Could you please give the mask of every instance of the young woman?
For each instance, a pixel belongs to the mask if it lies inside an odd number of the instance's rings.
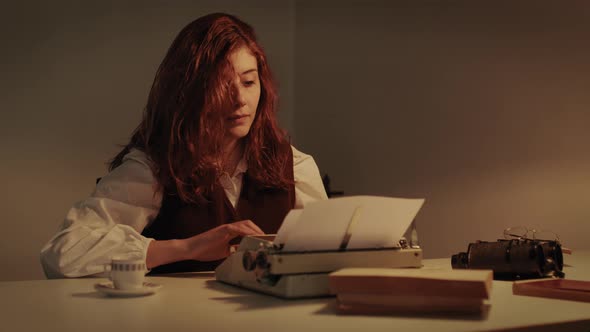
[[[103,273],[105,264],[114,256],[141,257],[153,273],[212,270],[229,254],[230,241],[245,235],[276,233],[284,217],[290,209],[303,207],[307,202],[327,198],[317,167],[312,157],[293,148],[275,120],[277,93],[264,52],[256,40],[253,28],[232,15],[212,14],[193,21],[179,33],[157,71],[142,120],[126,147],[111,161],[109,174],[99,180],[93,194],[70,209],[60,230],[41,251],[41,261],[47,277],[76,277]]]

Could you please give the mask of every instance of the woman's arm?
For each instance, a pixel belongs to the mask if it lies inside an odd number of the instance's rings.
[[[47,278],[77,277],[105,273],[104,267],[113,256],[135,257],[146,260],[148,268],[187,259],[206,261],[220,259],[229,256],[229,241],[237,236],[264,234],[255,224],[247,220],[220,226],[209,231],[187,239],[158,241],[142,236],[141,232],[158,214],[161,204],[161,194],[155,191],[155,180],[144,153],[134,150],[125,157],[123,164],[101,179],[92,195],[88,198],[75,204],[68,213],[59,231],[44,247],[41,252],[41,262]]]
[[[140,234],[144,227],[157,216],[161,202],[161,195],[155,192],[154,179],[144,154],[136,149],[126,156],[122,165],[101,179],[92,195],[86,199],[75,204],[68,212],[65,219],[57,233],[41,250],[41,262],[47,278],[76,277],[104,273],[104,265],[114,256],[128,256],[142,258],[146,257],[147,248],[152,240],[144,237]]]

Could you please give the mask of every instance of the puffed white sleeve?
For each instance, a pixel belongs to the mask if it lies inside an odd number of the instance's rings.
[[[52,278],[75,277],[104,274],[106,265],[113,256],[133,257],[145,260],[148,246],[152,239],[142,236],[141,232],[157,216],[163,196],[156,189],[156,182],[145,154],[138,150],[133,150],[124,157],[122,164],[100,180],[91,196],[74,204],[67,214],[59,230],[43,248],[40,257],[42,266],[47,277]]]
[[[295,207],[297,209],[303,208],[307,203],[318,200],[326,200],[328,199],[320,174],[319,170],[312,156],[304,153],[292,146],[294,171],[295,191],[296,196]]]

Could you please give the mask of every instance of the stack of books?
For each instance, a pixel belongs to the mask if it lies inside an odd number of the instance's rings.
[[[491,293],[493,274],[492,270],[444,270],[410,269],[366,268],[347,268],[329,274],[330,291],[337,295],[339,311],[343,313],[364,314],[411,313],[481,313]]]

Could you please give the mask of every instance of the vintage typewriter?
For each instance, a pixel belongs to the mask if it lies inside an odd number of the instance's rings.
[[[329,296],[328,274],[342,268],[355,267],[421,268],[422,254],[418,241],[416,226],[413,220],[423,203],[423,199],[407,199],[367,196],[353,196],[312,203],[303,210],[294,210],[289,213],[277,235],[251,236],[243,238],[236,251],[227,258],[215,271],[216,280],[252,290],[284,298],[301,298]]]

